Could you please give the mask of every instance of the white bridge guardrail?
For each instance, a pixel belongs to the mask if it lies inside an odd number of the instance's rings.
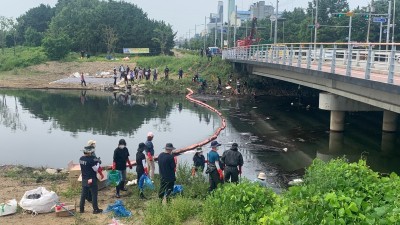
[[[252,61],[279,64],[321,71],[327,72],[381,82],[398,85],[400,85],[400,52],[396,51],[398,43],[393,44],[375,43],[302,43],[285,43],[274,45],[269,44],[257,45],[253,45],[245,47],[237,47],[223,50],[222,55],[223,59]]]

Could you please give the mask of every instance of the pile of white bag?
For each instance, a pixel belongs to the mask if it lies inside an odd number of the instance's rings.
[[[55,192],[46,190],[46,188],[42,187],[38,187],[38,188],[26,192],[20,201],[19,204],[21,208],[27,211],[30,211],[34,213],[45,213],[52,212],[54,208],[54,206],[59,200],[59,198]],[[35,199],[31,199],[27,196],[37,196],[39,197]]]
[[[9,215],[16,213],[17,209],[17,203],[16,199],[12,199],[5,203],[0,203],[0,216],[4,216]]]

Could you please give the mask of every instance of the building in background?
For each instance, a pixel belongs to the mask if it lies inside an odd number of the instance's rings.
[[[251,18],[256,17],[258,20],[263,19],[269,18],[270,16],[274,14],[274,7],[271,5],[267,5],[266,6],[265,1],[260,1],[256,3],[252,3],[254,4],[250,6],[250,11],[251,15],[250,16]]]
[[[209,34],[215,32],[215,29],[220,30],[221,28],[221,24],[223,20],[223,11],[224,13],[223,6],[223,1],[218,1],[217,12],[218,13],[210,13],[210,16],[207,18],[209,19],[207,25],[207,33]]]
[[[237,19],[238,19],[242,22],[249,20],[253,17],[251,17],[251,12],[249,11],[239,11],[238,9],[237,14]]]
[[[228,0],[228,8],[227,10],[228,24],[231,24],[235,22],[231,20],[231,16],[232,17],[236,10],[236,5],[235,0]]]

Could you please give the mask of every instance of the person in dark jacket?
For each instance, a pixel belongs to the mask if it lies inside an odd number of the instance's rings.
[[[138,147],[137,153],[136,156],[136,167],[137,179],[138,183],[143,174],[147,174],[147,168],[145,154],[142,152],[146,149],[146,145],[144,143],[140,143]],[[142,189],[139,187],[140,194],[139,192],[139,194],[140,198],[145,199],[145,197]]]
[[[196,152],[193,158],[195,172],[198,172],[203,173],[205,166],[205,158],[203,154],[203,151],[201,147],[198,147],[196,150]]]
[[[113,170],[117,170],[121,172],[122,178],[120,182],[116,187],[116,197],[120,199],[120,190],[124,191],[128,191],[127,190],[124,186],[125,186],[126,176],[126,168],[127,168],[126,164],[128,163],[130,169],[132,169],[132,167],[131,163],[129,159],[129,152],[127,148],[126,147],[126,143],[124,139],[120,139],[118,147],[114,150],[113,160],[113,164],[112,168]]]
[[[160,183],[159,198],[162,200],[166,196],[167,202],[169,201],[169,197],[171,194],[173,190],[176,179],[175,173],[176,165],[172,151],[173,150],[175,149],[172,143],[167,143],[165,147],[165,151],[158,156],[158,160],[160,177]]]
[[[233,143],[231,148],[223,153],[223,154],[221,158],[222,163],[225,165],[224,172],[225,182],[229,182],[230,181],[236,183],[238,182],[238,175],[242,173],[243,159],[242,155],[238,150],[238,145],[237,143]]]
[[[97,202],[98,193],[97,178],[96,173],[98,172],[103,180],[104,176],[100,164],[97,158],[93,154],[95,150],[94,148],[85,148],[83,151],[84,155],[79,160],[82,176],[82,188],[80,202],[80,213],[84,213],[85,199],[91,201],[93,209],[93,214],[97,214],[102,212],[103,210],[98,208],[98,200]],[[87,195],[91,194],[91,196]]]
[[[222,145],[216,141],[212,141],[210,145],[211,149],[207,155],[207,160],[208,160],[206,172],[209,176],[209,181],[210,187],[209,185],[208,191],[211,192],[219,186],[217,185],[223,182],[223,174],[222,169],[220,165],[220,157],[218,153],[217,154],[218,148],[218,147]]]

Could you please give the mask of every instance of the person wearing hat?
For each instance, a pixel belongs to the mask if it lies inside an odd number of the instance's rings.
[[[154,135],[152,132],[148,132],[147,137],[147,139],[145,143],[146,147],[145,152],[146,150],[146,158],[149,175],[151,180],[155,179],[154,178],[155,167],[154,156],[154,146],[152,142]]]
[[[137,179],[138,183],[143,174],[147,174],[147,169],[146,160],[145,156],[143,152],[146,148],[146,146],[143,142],[141,143],[140,143],[137,150],[136,159],[136,167]],[[138,185],[139,189],[139,194],[140,198],[145,199],[145,197],[143,193],[143,189]]]
[[[203,173],[205,166],[205,156],[204,158],[202,147],[198,147],[197,146],[195,155],[193,157],[194,166],[193,164],[194,169],[194,173],[198,172]]]
[[[173,191],[174,185],[176,179],[175,172],[176,164],[172,152],[175,148],[172,143],[167,143],[165,147],[165,151],[158,156],[158,160],[160,177],[160,183],[159,198],[162,200],[165,196],[167,200],[168,201],[169,201],[169,197]]]
[[[210,185],[208,190],[210,192],[217,188],[218,184],[223,182],[223,177],[222,170],[220,167],[219,163],[220,159],[219,158],[219,154],[217,153],[218,147],[222,145],[216,141],[212,141],[211,144],[211,150],[207,155],[207,159],[208,161],[206,173],[210,174],[209,175],[209,181]]]
[[[240,180],[238,178],[240,173],[242,173],[243,159],[242,155],[238,150],[238,145],[237,143],[233,143],[231,148],[223,153],[221,160],[222,162],[225,166],[224,172],[225,182],[232,182],[236,183]]]
[[[120,139],[119,142],[118,147],[114,150],[112,171],[113,170],[117,170],[121,172],[121,176],[122,176],[120,183],[116,186],[116,197],[120,199],[120,190],[124,191],[128,191],[127,190],[124,186],[125,186],[126,176],[126,168],[127,168],[126,164],[128,163],[130,169],[132,169],[132,167],[131,163],[129,159],[129,152],[127,148],[126,147],[126,142],[124,139]]]
[[[267,185],[266,180],[266,174],[264,172],[260,172],[257,178],[254,182],[255,182],[264,187],[268,186]]]
[[[84,213],[85,201],[86,199],[91,201],[93,209],[93,214],[97,214],[102,212],[103,210],[98,208],[98,203],[97,199],[98,193],[97,178],[96,173],[98,172],[103,180],[104,176],[100,165],[95,156],[91,155],[95,152],[94,148],[89,149],[85,148],[83,151],[84,155],[79,160],[81,170],[82,178],[82,186],[80,202],[79,206],[80,208],[80,213]]]

